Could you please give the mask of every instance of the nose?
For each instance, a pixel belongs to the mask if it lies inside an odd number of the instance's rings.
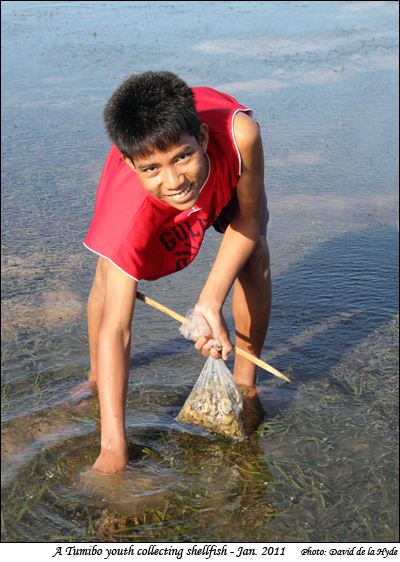
[[[165,172],[163,176],[163,183],[165,188],[169,191],[179,191],[183,188],[185,183],[185,179],[184,175],[180,173],[172,167],[169,167]]]

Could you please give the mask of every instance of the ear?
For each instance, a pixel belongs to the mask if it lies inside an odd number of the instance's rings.
[[[207,124],[205,123],[201,123],[200,127],[199,138],[199,143],[204,153],[206,152],[208,146],[209,138],[209,129]]]
[[[134,164],[132,160],[129,158],[125,156],[123,156],[123,159],[125,163],[132,171],[136,172],[136,169]]]

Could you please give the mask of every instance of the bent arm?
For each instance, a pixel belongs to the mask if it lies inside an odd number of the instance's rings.
[[[228,352],[232,349],[222,317],[221,309],[230,290],[236,278],[256,247],[260,231],[262,193],[264,189],[264,157],[262,143],[258,125],[247,114],[240,113],[235,116],[234,131],[236,140],[242,159],[242,172],[237,187],[238,209],[232,221],[225,232],[213,266],[199,298],[196,308],[205,316],[213,330],[213,337],[220,339],[223,346],[222,357],[226,359]]]
[[[104,305],[102,318],[98,336],[97,349],[97,380],[101,420],[101,452],[93,468],[103,472],[116,472],[124,469],[127,462],[127,449],[125,433],[125,407],[128,382],[131,334],[131,326],[137,287],[137,282],[129,277],[110,262],[106,263],[104,281]]]

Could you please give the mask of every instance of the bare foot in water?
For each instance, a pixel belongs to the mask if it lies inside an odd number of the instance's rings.
[[[69,395],[69,399],[74,402],[79,402],[97,395],[97,386],[96,382],[88,380],[79,384],[70,391]]]
[[[62,409],[78,415],[87,415],[93,405],[98,402],[93,399],[97,397],[97,384],[89,380],[80,383],[69,391],[67,398],[62,407]]]
[[[244,385],[237,385],[242,395],[243,401],[243,405],[244,431],[249,438],[255,434],[260,425],[265,419],[267,415],[262,405],[256,388]]]

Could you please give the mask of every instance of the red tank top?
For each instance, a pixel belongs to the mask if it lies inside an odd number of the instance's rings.
[[[199,251],[206,229],[210,227],[232,197],[241,173],[240,155],[233,134],[233,116],[239,111],[251,112],[230,96],[205,87],[196,87],[192,89],[199,120],[209,126],[209,139],[207,154],[210,164],[209,176],[202,188],[196,204],[190,209],[181,211],[154,197],[144,189],[136,173],[126,165],[119,150],[113,145],[107,157],[98,186],[94,215],[84,245],[94,252],[108,259],[130,276],[137,280],[155,280],[184,268],[191,263]]]

